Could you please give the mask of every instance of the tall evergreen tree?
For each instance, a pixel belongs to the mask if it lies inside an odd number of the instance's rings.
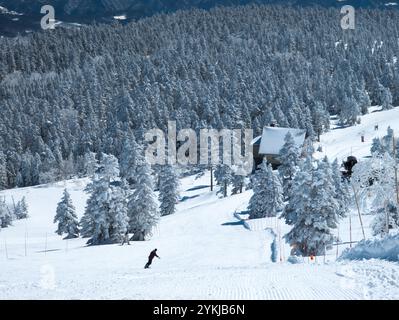
[[[136,174],[137,172],[136,181],[136,187],[129,197],[128,207],[129,227],[129,231],[134,234],[132,238],[133,241],[143,241],[150,235],[153,228],[159,221],[160,215],[154,192],[154,182],[151,173],[151,169],[147,163],[144,162],[136,168]]]
[[[322,255],[330,248],[335,238],[331,230],[337,227],[339,211],[339,206],[337,202],[334,198],[335,192],[331,172],[328,168],[328,163],[319,160],[317,169],[313,170],[313,175],[309,194],[304,189],[301,197],[305,200],[297,204],[302,208],[291,231],[285,237],[286,241],[294,248],[293,253],[304,256],[317,255]],[[302,202],[306,203],[306,206],[303,206]]]
[[[58,223],[58,227],[56,233],[61,236],[66,233],[66,239],[70,239],[79,237],[79,224],[78,219],[75,212],[75,208],[73,205],[72,200],[69,193],[68,193],[67,189],[65,189],[61,200],[58,204],[56,212],[56,215],[54,219],[54,223]]]
[[[12,224],[13,218],[13,214],[12,216],[11,212],[7,206],[4,199],[0,199],[0,228],[4,228],[8,227]]]
[[[216,193],[224,195],[223,196],[223,197],[227,197],[228,193],[228,188],[231,183],[232,179],[232,171],[230,167],[230,166],[223,164],[218,164],[214,172],[215,178],[217,183],[220,187],[219,191]]]
[[[264,160],[256,174],[253,189],[254,193],[250,200],[248,208],[249,214],[249,218],[253,219],[269,217],[276,217],[281,210],[283,210],[284,205],[283,196],[283,191],[279,177],[274,173],[271,165]]]
[[[119,167],[117,159],[114,156],[103,154],[97,174],[93,177],[93,181],[86,189],[90,194],[86,207],[85,213],[81,221],[82,229],[82,235],[89,238],[88,243],[94,245],[108,243],[114,243],[120,241],[122,235],[121,234],[124,230],[123,226],[125,223],[126,218],[123,213],[124,197],[119,188],[117,179],[119,175]]]
[[[299,169],[293,180],[291,192],[288,195],[288,202],[281,216],[281,217],[285,219],[286,224],[290,225],[294,225],[296,223],[299,216],[304,214],[308,209],[310,205],[310,200],[308,196],[310,193],[312,182],[313,169],[312,158],[308,156],[308,157],[301,162],[299,166]]]
[[[179,194],[179,190],[178,190],[180,182],[175,168],[170,165],[165,165],[167,166],[162,167],[159,175],[160,186],[159,187],[159,197],[161,217],[175,213],[176,207],[176,203],[178,200]]]
[[[14,214],[17,219],[27,219],[29,216],[28,211],[28,207],[25,196],[16,204],[15,208],[15,212]]]
[[[300,161],[300,151],[294,140],[294,139],[290,132],[288,132],[285,138],[285,142],[280,152],[279,157],[281,164],[278,170],[282,181],[283,189],[284,194],[287,199],[291,191],[292,185],[292,181],[297,171],[297,167]]]

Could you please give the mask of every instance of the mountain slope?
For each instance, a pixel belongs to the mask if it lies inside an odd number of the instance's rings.
[[[249,222],[247,227],[234,216],[235,211],[245,208],[251,196],[251,191],[224,199],[219,199],[214,192],[209,191],[209,174],[197,180],[193,176],[182,179],[182,198],[176,214],[162,218],[151,240],[126,246],[113,245],[85,247],[86,239],[63,240],[53,232],[57,227],[52,223],[57,203],[62,195],[63,188],[68,188],[79,216],[83,215],[87,195],[83,192],[87,179],[0,192],[10,202],[25,196],[30,206],[30,216],[28,220],[15,222],[14,226],[0,230],[0,299],[213,299],[395,299],[399,297],[399,264],[379,260],[336,262],[335,257],[343,251],[344,245],[329,251],[323,263],[323,257],[318,257],[315,264],[306,259],[297,264],[290,264],[283,259],[277,263],[271,263],[271,245],[273,238],[267,228],[274,228],[274,224],[261,219]],[[388,125],[399,131],[398,108],[385,112],[372,113],[362,118],[363,126],[333,130],[322,137],[322,142],[329,142],[327,153],[330,157],[344,155],[338,147],[360,145],[356,131],[372,129],[375,123],[379,123],[382,131]],[[155,260],[151,269],[143,270],[148,253],[157,247],[161,260]],[[360,226],[354,211],[352,217],[353,241],[361,240]],[[340,222],[340,236],[343,241],[348,241],[349,222],[347,218]],[[373,216],[363,216],[367,236],[371,235],[369,225]],[[288,256],[290,247],[280,242],[284,257]],[[365,155],[369,145],[361,144],[362,148],[355,151]],[[286,226],[282,226],[282,234],[287,231]]]

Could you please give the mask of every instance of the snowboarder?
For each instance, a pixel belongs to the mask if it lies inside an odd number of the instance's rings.
[[[149,268],[152,263],[153,260],[156,256],[159,260],[160,258],[157,254],[157,249],[154,249],[150,254],[148,258],[148,261],[146,265],[145,264],[145,269]]]
[[[123,246],[126,242],[129,246],[130,245],[129,236],[128,232],[126,232],[123,239],[123,240],[121,245]]]

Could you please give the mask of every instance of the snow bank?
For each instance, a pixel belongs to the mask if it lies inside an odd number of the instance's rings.
[[[391,261],[399,261],[399,232],[388,235],[383,238],[373,238],[368,240],[364,240],[358,243],[354,248],[350,249],[346,249],[341,256],[340,260],[344,259],[349,260],[377,259],[381,259]]]

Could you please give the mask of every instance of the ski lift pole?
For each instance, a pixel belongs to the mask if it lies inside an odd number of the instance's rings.
[[[8,252],[7,243],[6,238],[4,242],[5,244],[5,249],[6,259],[8,260],[9,259]]]
[[[395,181],[396,195],[397,199],[397,203],[399,206],[399,193],[398,176],[397,164],[396,155],[396,149],[395,138],[393,134],[393,155],[394,163]]]
[[[358,195],[356,190],[353,184],[351,183],[352,188],[354,193],[355,200],[358,213],[359,219],[361,226],[363,237],[364,241],[366,239],[365,234],[363,223],[361,215],[359,202],[358,199]],[[350,241],[352,242],[352,238]]]
[[[47,232],[45,235],[45,249],[44,252],[46,256],[47,250]]]

